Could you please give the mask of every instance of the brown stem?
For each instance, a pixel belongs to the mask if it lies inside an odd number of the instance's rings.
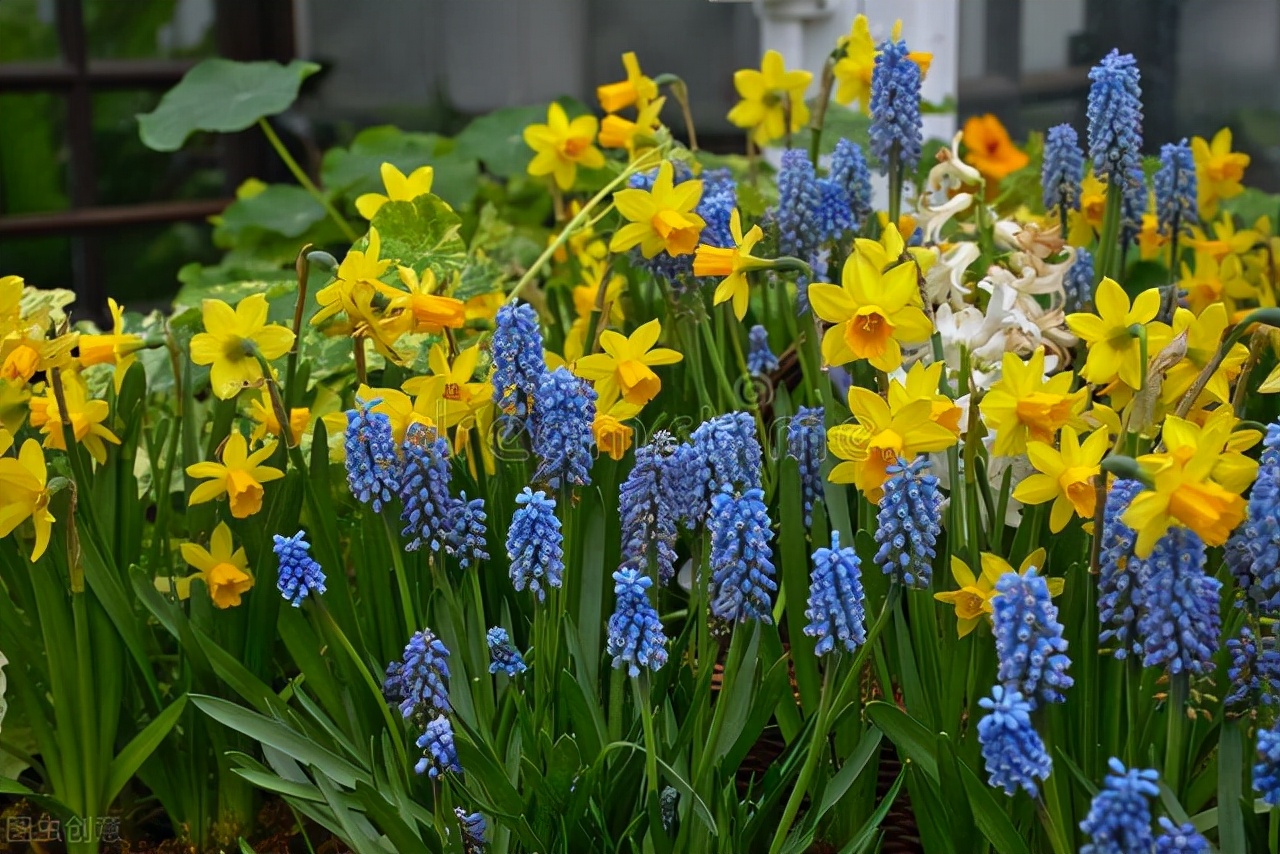
[[[357,335],[353,337],[355,367],[356,367],[357,382],[364,385],[367,381],[367,371],[365,345],[365,341],[363,336]]]
[[[1263,349],[1266,345],[1270,336],[1270,327],[1261,327],[1255,331],[1251,337],[1248,356],[1237,379],[1237,384],[1233,395],[1232,406],[1237,418],[1242,418],[1246,400],[1248,382],[1252,372],[1259,360]]]

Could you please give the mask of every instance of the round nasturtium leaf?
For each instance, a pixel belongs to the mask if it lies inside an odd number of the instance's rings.
[[[140,138],[149,148],[159,151],[174,151],[180,148],[190,134],[196,131],[234,132],[248,128],[261,118],[278,114],[287,109],[296,98],[302,81],[319,70],[320,65],[295,59],[287,66],[271,61],[245,63],[215,58],[203,61],[191,69],[176,86],[164,95],[159,104],[152,112],[138,115]]]

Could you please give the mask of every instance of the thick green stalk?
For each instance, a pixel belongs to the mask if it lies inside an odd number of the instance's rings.
[[[806,759],[785,806],[784,811],[769,849],[769,854],[777,854],[781,851],[824,752],[827,747],[827,733],[832,705],[831,677],[840,664],[838,654],[835,659],[828,662],[824,677],[814,729],[811,734]],[[856,681],[856,674],[852,674],[848,681]]]
[[[1115,278],[1116,274],[1115,269],[1119,247],[1122,198],[1123,194],[1121,184],[1117,181],[1110,181],[1107,186],[1103,223],[1100,237],[1095,274],[1095,286],[1103,278]]]
[[[901,206],[901,199],[904,179],[902,166],[900,162],[899,149],[897,143],[890,150],[888,168],[889,186],[888,213],[889,222],[896,226],[899,221]]]
[[[1187,721],[1186,708],[1189,690],[1189,675],[1185,672],[1170,675],[1170,691],[1168,700],[1165,760],[1163,779],[1176,795],[1180,795],[1182,783],[1183,767],[1187,749],[1184,737],[1185,726]]]
[[[347,221],[343,218],[295,160],[265,118],[259,118],[258,123],[272,147],[301,186],[322,206],[326,213],[340,229],[348,241],[355,243],[359,237]]]

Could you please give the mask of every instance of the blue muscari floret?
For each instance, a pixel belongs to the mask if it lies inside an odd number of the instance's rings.
[[[1142,128],[1142,110],[1140,76],[1136,61],[1131,54],[1121,54],[1114,49],[1089,72],[1091,83],[1087,107],[1089,154],[1093,160],[1095,174],[1114,180],[1121,176],[1127,176],[1135,167],[1141,169]]]
[[[820,203],[815,213],[815,221],[820,244],[824,244],[848,239],[854,226],[851,204],[846,191],[837,183],[829,179],[817,179],[820,198]]]
[[[520,652],[512,645],[508,632],[503,627],[493,627],[488,630],[486,637],[491,659],[489,671],[492,675],[502,670],[508,677],[513,677],[527,670],[527,666]]]
[[[1152,769],[1128,769],[1115,757],[1109,760],[1110,773],[1106,776],[1103,787],[1093,799],[1088,815],[1080,824],[1081,830],[1091,838],[1091,842],[1081,847],[1080,854],[1128,854],[1151,851],[1155,843],[1152,833],[1149,799],[1159,794],[1157,772]]]
[[[462,807],[456,807],[454,811],[460,825],[464,854],[483,854],[485,844],[486,822],[480,813],[467,813]]]
[[[468,500],[464,490],[456,504],[452,530],[448,536],[447,549],[458,558],[459,566],[464,570],[489,559],[487,548],[487,516],[482,498]]]
[[[1120,519],[1143,486],[1136,480],[1118,479],[1112,485],[1105,502],[1098,584],[1098,602],[1100,631],[1099,645],[1112,644],[1115,658],[1123,659],[1131,654],[1143,655],[1137,627],[1141,603],[1142,580],[1146,563],[1135,556],[1136,533]]]
[[[911,464],[902,458],[885,469],[891,475],[884,485],[884,494],[880,501],[875,540],[879,545],[874,561],[884,572],[907,587],[927,588],[931,582],[932,562],[936,555],[936,540],[940,533],[940,515],[942,496],[938,490],[937,478],[925,471],[929,465],[927,457],[921,457]]]
[[[1024,574],[1008,571],[997,581],[992,618],[998,665],[997,679],[1001,684],[1018,690],[1034,710],[1039,702],[1065,702],[1064,691],[1072,686],[1074,680],[1066,672],[1070,664],[1062,625],[1058,620],[1058,609],[1052,602],[1047,583],[1032,567]]]
[[[992,697],[979,699],[979,705],[989,711],[978,724],[978,736],[990,786],[1002,789],[1010,797],[1021,787],[1034,798],[1038,796],[1038,781],[1047,780],[1052,770],[1052,763],[1042,740],[1031,723],[1030,716],[1033,706],[1016,689],[996,684],[992,689]]]
[[[710,562],[711,580],[709,585],[712,615],[727,622],[744,622],[749,619],[755,619],[767,624],[772,622],[772,595],[777,589],[769,542],[772,535],[762,489],[757,487],[748,490],[738,498],[727,489],[713,495],[708,522],[711,538]]]
[[[626,666],[629,676],[637,677],[642,667],[652,671],[660,669],[667,662],[666,639],[657,611],[650,602],[647,590],[653,583],[651,578],[632,567],[625,566],[612,574],[615,582],[616,607],[608,623],[607,651],[613,658],[613,667],[618,668]]]
[[[452,710],[448,697],[446,680],[451,677],[447,660],[450,654],[443,642],[428,629],[415,633],[405,647],[400,661],[393,661],[387,667],[383,687],[384,694],[389,702],[397,704],[404,719],[414,718],[423,722],[433,716],[449,714]]]
[[[665,477],[661,484],[666,499],[673,512],[673,518],[688,530],[693,531],[704,522],[708,507],[706,474],[707,464],[699,450],[693,444],[685,442],[678,445],[664,467]]]
[[[1257,753],[1258,761],[1253,767],[1253,789],[1261,795],[1263,800],[1273,806],[1280,806],[1280,720],[1270,728],[1259,730],[1257,737]]]
[[[636,569],[643,573],[648,571],[652,560],[661,584],[667,584],[675,574],[677,523],[669,466],[675,447],[674,439],[665,431],[658,431],[651,442],[635,451],[635,465],[619,490],[619,513],[621,518],[622,564]]]
[[[1280,700],[1277,695],[1280,690],[1280,653],[1275,636],[1264,634],[1258,638],[1250,626],[1246,625],[1241,627],[1238,637],[1229,639],[1227,643],[1231,663],[1228,672],[1230,691],[1224,699],[1224,705],[1228,711],[1248,714],[1260,705],[1276,705]]]
[[[822,202],[822,195],[813,166],[806,152],[800,149],[788,149],[782,153],[780,168],[777,174],[778,203],[772,214],[779,231],[778,243],[779,253],[807,260],[816,252],[822,239],[817,216]]]
[[[1244,605],[1264,616],[1280,616],[1280,421],[1268,426],[1260,459],[1258,474],[1251,490],[1245,522],[1228,543],[1225,552],[1226,561],[1244,597]]]
[[[1178,854],[1183,851],[1187,854],[1209,854],[1211,849],[1208,842],[1195,828],[1193,824],[1187,823],[1176,825],[1169,818],[1161,816],[1157,821],[1163,833],[1155,840],[1155,854]]]
[[[1076,248],[1076,256],[1064,279],[1064,288],[1066,300],[1064,310],[1070,313],[1084,310],[1091,304],[1095,278],[1094,256],[1087,248]]]
[[[516,590],[523,591],[527,586],[537,597],[540,602],[545,600],[547,586],[559,588],[562,584],[563,558],[561,524],[554,512],[556,502],[542,491],[533,492],[527,486],[516,498],[518,507],[513,516],[507,539],[507,551],[510,564],[510,577]]]
[[[318,563],[309,554],[310,547],[302,530],[289,538],[278,534],[273,536],[274,544],[273,549],[279,561],[278,589],[282,596],[295,607],[300,607],[303,600],[312,594],[319,595],[325,593],[325,575]]]
[[[1154,177],[1154,186],[1156,197],[1156,211],[1160,232],[1165,235],[1197,223],[1197,187],[1196,168],[1191,150],[1185,138],[1177,143],[1168,143],[1162,146],[1159,168]]]
[[[1157,543],[1146,563],[1148,568],[1143,582],[1142,607],[1137,626],[1145,654],[1143,665],[1150,667],[1167,666],[1172,675],[1187,672],[1198,676],[1213,672],[1215,666],[1213,658],[1219,648],[1220,636],[1219,598],[1221,581],[1205,573],[1206,550],[1203,541],[1190,529],[1174,525]]]
[[[845,192],[850,205],[854,228],[860,228],[873,212],[871,178],[861,147],[847,139],[842,138],[837,143],[831,158],[828,179],[842,188]]]
[[[798,461],[801,481],[805,526],[812,525],[812,505],[823,494],[823,482],[821,468],[826,452],[825,415],[823,407],[806,407],[800,406],[788,425],[788,442],[787,455]]]
[[[1081,186],[1084,175],[1084,155],[1080,148],[1076,131],[1068,124],[1061,124],[1049,129],[1045,139],[1042,172],[1042,187],[1044,208],[1048,212],[1058,211],[1062,205],[1071,210],[1079,210]]]
[[[542,336],[535,310],[529,304],[512,302],[499,307],[495,317],[495,327],[491,344],[493,371],[493,399],[503,413],[521,419],[526,417],[529,405],[546,372]]]
[[[692,434],[692,441],[704,463],[704,480],[710,492],[715,493],[726,487],[738,492],[760,486],[761,478],[762,452],[757,438],[755,421],[749,413],[739,411],[714,417],[701,424]]]
[[[418,747],[424,750],[424,755],[415,766],[415,773],[420,774],[427,773],[430,778],[435,779],[445,772],[451,772],[461,774],[463,770],[459,762],[456,750],[452,725],[447,717],[440,715],[427,724],[426,730],[416,743]]]
[[[1124,242],[1133,240],[1143,227],[1143,217],[1148,211],[1150,200],[1145,174],[1139,164],[1133,167],[1128,173],[1122,187],[1121,220],[1121,231]]]
[[[749,331],[748,336],[749,348],[746,359],[748,370],[754,375],[759,376],[769,374],[776,370],[779,366],[779,360],[771,350],[769,344],[767,331],[763,325],[755,324]]]
[[[403,506],[402,519],[406,524],[401,535],[411,539],[404,549],[413,552],[425,544],[434,552],[446,545],[454,530],[456,519],[460,510],[459,501],[449,493],[452,471],[449,459],[449,442],[432,427],[415,422],[407,428],[402,448],[405,462],[400,491]]]
[[[920,158],[923,139],[920,106],[921,76],[919,66],[909,58],[905,40],[882,42],[875,58],[870,95],[871,123],[869,133],[871,151],[881,174],[888,174],[891,153],[896,149],[898,153],[898,162],[906,174],[913,174]]]
[[[371,408],[381,403],[381,398],[366,402],[357,397],[355,401],[356,408],[346,412],[347,424],[344,440],[348,481],[351,492],[362,503],[369,504],[376,513],[399,492],[400,464],[397,456],[389,417],[384,413],[374,412]]]
[[[839,532],[832,532],[830,548],[821,547],[814,552],[807,609],[805,615],[809,622],[803,629],[805,634],[818,639],[814,654],[821,656],[833,651],[838,641],[845,651],[852,653],[866,641],[865,620],[865,595],[861,580],[860,560],[853,548],[839,548]]]
[[[532,445],[539,464],[533,479],[554,490],[566,486],[585,486],[589,484],[594,442],[592,426],[596,413],[596,392],[584,381],[562,366],[544,375],[534,397],[535,423]]]

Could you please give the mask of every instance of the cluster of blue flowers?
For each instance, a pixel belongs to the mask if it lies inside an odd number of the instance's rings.
[[[871,176],[861,147],[847,139],[841,138],[837,143],[831,157],[828,179],[831,183],[843,190],[848,201],[853,228],[860,228],[874,212],[872,197]]]
[[[992,689],[992,697],[979,699],[979,705],[988,711],[978,725],[978,735],[990,785],[1001,789],[1011,797],[1020,786],[1034,798],[1038,796],[1038,782],[1048,779],[1052,769],[1052,763],[1042,740],[1032,725],[1030,716],[1033,706],[1016,688],[997,684]]]
[[[929,464],[926,456],[909,463],[903,458],[886,469],[890,476],[884,485],[884,493],[879,504],[875,540],[879,547],[874,560],[884,573],[907,587],[927,588],[931,582],[933,560],[936,556],[936,541],[941,531],[940,512],[943,499],[939,491],[937,478],[925,472]]]
[[[621,517],[622,565],[646,572],[651,561],[657,570],[659,582],[667,584],[675,574],[677,526],[676,502],[671,483],[671,464],[675,450],[675,440],[665,431],[659,431],[650,442],[635,451],[635,464],[619,491],[619,512]]]
[[[381,400],[362,401],[358,396],[355,400],[356,408],[346,412],[347,425],[344,437],[346,471],[351,492],[362,503],[370,505],[378,513],[399,491],[400,464],[395,448],[390,421],[387,414],[371,411]]]
[[[273,536],[273,550],[278,559],[279,566],[277,587],[282,596],[296,608],[311,594],[319,595],[326,592],[325,583],[326,577],[320,566],[309,554],[310,544],[306,541],[304,532],[300,531],[289,538],[278,534]]]
[[[547,587],[561,587],[564,568],[561,523],[554,513],[556,502],[541,491],[534,492],[526,486],[516,500],[518,507],[512,518],[507,541],[510,577],[516,590],[523,591],[526,587],[534,593],[540,602],[545,601]]]
[[[904,40],[882,42],[875,58],[870,95],[871,123],[869,133],[871,151],[877,161],[881,174],[888,174],[892,155],[896,153],[898,165],[908,174],[913,174],[920,159],[923,140],[922,121],[920,111],[921,72],[918,66],[908,55],[909,51]]]
[[[447,660],[450,654],[444,643],[428,629],[415,633],[405,647],[401,661],[393,661],[387,667],[382,690],[388,701],[397,705],[403,717],[423,722],[435,716],[451,714],[452,709],[448,698],[446,681],[450,676]]]
[[[465,570],[489,559],[487,548],[487,515],[484,509],[484,500],[480,498],[468,500],[464,490],[457,502],[452,531],[447,544],[449,550],[457,555],[460,567]]]
[[[1131,168],[1124,178],[1112,180],[1123,180],[1121,206],[1121,239],[1125,244],[1134,240],[1143,227],[1143,219],[1148,210],[1149,198],[1145,174],[1139,164]]]
[[[818,220],[823,195],[813,165],[806,152],[800,149],[789,149],[783,152],[777,177],[778,203],[771,213],[778,229],[778,253],[808,260],[815,255],[823,239]]]
[[[742,491],[760,486],[762,459],[762,453],[757,437],[755,421],[748,412],[734,412],[711,418],[699,426],[692,434],[692,443],[703,463],[704,496],[708,491],[713,495],[722,490]]]
[[[527,416],[529,406],[546,371],[542,336],[535,310],[527,304],[511,302],[499,308],[495,317],[495,327],[491,343],[493,399],[503,413],[510,418],[522,420]]]
[[[1075,248],[1075,259],[1064,278],[1065,305],[1063,310],[1070,313],[1084,310],[1091,304],[1095,278],[1095,270],[1093,254],[1086,248]]]
[[[534,410],[533,450],[539,461],[533,481],[546,484],[551,490],[565,486],[584,486],[589,484],[594,443],[592,427],[596,412],[596,393],[588,383],[572,374],[566,367],[561,367],[545,374],[535,393]]]
[[[415,766],[415,773],[420,774],[426,773],[432,779],[436,779],[445,772],[462,773],[454,741],[454,734],[452,725],[447,717],[440,715],[428,723],[424,732],[418,739],[416,743],[425,753]]]
[[[1253,768],[1253,787],[1260,795],[1265,802],[1273,806],[1280,806],[1280,721],[1268,728],[1260,730],[1257,736],[1257,761]]]
[[[1008,571],[996,582],[996,594],[992,600],[992,618],[998,665],[997,680],[1006,687],[1018,690],[1029,705],[1034,709],[1039,701],[1059,703],[1065,700],[1063,692],[1073,684],[1073,679],[1066,672],[1070,662],[1057,607],[1053,604],[1046,580],[1032,567],[1024,574]]]
[[[1113,182],[1126,179],[1135,169],[1141,170],[1142,128],[1142,112],[1140,76],[1136,61],[1131,54],[1122,54],[1113,49],[1089,74],[1091,84],[1087,107],[1089,154],[1093,160],[1095,174],[1106,177]]]
[[[1149,667],[1165,666],[1173,675],[1185,672],[1198,676],[1213,672],[1215,666],[1213,658],[1218,649],[1220,633],[1219,600],[1221,582],[1205,572],[1206,545],[1191,529],[1174,525],[1158,542],[1147,561],[1141,589],[1140,613],[1137,626],[1145,656],[1142,664]]]
[[[651,670],[658,670],[667,662],[666,638],[657,612],[650,602],[647,591],[653,580],[634,568],[625,566],[612,574],[615,584],[616,607],[608,623],[607,651],[612,656],[614,668],[627,667],[629,677],[637,677],[642,667]]]
[[[689,530],[694,530],[703,523],[707,510],[707,484],[705,478],[707,464],[702,454],[691,442],[678,444],[664,466],[664,493],[672,510],[674,520]]]
[[[1155,842],[1155,854],[1209,854],[1211,848],[1204,836],[1199,833],[1191,823],[1175,824],[1168,818],[1162,816],[1157,820],[1162,832]]]
[[[1192,151],[1184,138],[1179,143],[1167,143],[1161,147],[1160,166],[1153,179],[1156,199],[1156,212],[1160,233],[1168,235],[1197,223],[1197,186],[1196,169]]]
[[[483,854],[485,844],[486,822],[480,813],[467,813],[462,807],[455,807],[455,813],[460,825],[464,854]]]
[[[1231,661],[1228,672],[1230,690],[1224,699],[1225,709],[1238,713],[1250,713],[1260,705],[1274,705],[1280,702],[1280,653],[1274,633],[1257,636],[1249,625],[1241,626],[1238,636],[1227,641],[1227,646]]]
[[[1142,487],[1138,480],[1118,479],[1112,484],[1105,503],[1098,580],[1099,644],[1113,644],[1113,655],[1120,660],[1131,654],[1142,655],[1142,649],[1137,630],[1139,600],[1144,562],[1135,556],[1137,533],[1122,522],[1122,516]]]
[[[816,638],[815,654],[821,656],[835,650],[838,641],[847,652],[853,653],[866,641],[865,618],[865,595],[861,580],[860,560],[853,548],[839,548],[839,532],[832,532],[830,548],[820,547],[814,552],[808,603],[805,615],[809,622],[803,630],[806,635]]]
[[[762,489],[754,487],[737,496],[728,487],[713,496],[708,522],[711,538],[710,562],[710,609],[713,616],[728,623],[755,619],[765,623],[772,623],[772,595],[778,589],[770,550],[771,530]]]
[[[757,324],[749,329],[748,338],[749,347],[746,359],[748,371],[757,377],[768,374],[776,370],[779,366],[778,358],[770,349],[767,331],[764,326]]]
[[[1084,155],[1079,146],[1077,132],[1068,124],[1061,124],[1049,129],[1045,138],[1042,172],[1042,189],[1045,211],[1053,211],[1062,209],[1079,210],[1081,187],[1084,175]]]
[[[491,659],[489,671],[492,675],[501,671],[509,677],[513,677],[527,670],[527,666],[521,654],[512,644],[508,633],[503,627],[493,627],[488,630],[486,637]]]
[[[1247,607],[1254,613],[1269,617],[1280,616],[1280,422],[1268,426],[1264,440],[1257,477],[1251,489],[1246,520],[1236,534],[1229,540],[1225,553],[1226,561],[1240,590],[1244,591],[1244,601],[1237,603]]]
[[[1103,787],[1094,797],[1088,814],[1080,824],[1080,829],[1091,838],[1091,842],[1080,849],[1080,854],[1131,854],[1142,851],[1151,851],[1155,844],[1151,828],[1150,798],[1159,795],[1157,771],[1150,769],[1128,769],[1114,756],[1109,762],[1110,773],[1105,778]]]
[[[805,526],[811,525],[813,504],[823,493],[823,481],[821,471],[826,451],[825,413],[823,407],[806,407],[800,406],[788,424],[788,443],[787,454],[799,463],[802,491]]]
[[[451,470],[448,441],[433,428],[420,423],[414,423],[407,428],[402,446],[404,466],[400,489],[400,494],[403,506],[402,519],[406,524],[401,535],[409,539],[406,550],[415,551],[425,544],[433,551],[439,551],[453,533],[459,502],[450,494]]]

